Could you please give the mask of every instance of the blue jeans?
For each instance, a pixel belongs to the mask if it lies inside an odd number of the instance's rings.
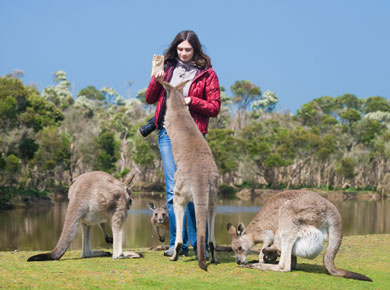
[[[170,247],[174,246],[176,237],[176,224],[174,211],[173,207],[174,187],[174,175],[176,171],[176,165],[173,158],[170,139],[166,132],[165,128],[161,128],[158,133],[158,144],[163,163],[165,180],[166,190],[166,195],[167,209],[169,217],[170,237]],[[197,239],[196,234],[196,228],[195,211],[193,202],[189,202],[186,207],[186,213],[184,217],[183,226],[183,249],[188,249],[189,241],[196,250],[196,243]],[[188,232],[186,225],[188,223]],[[187,223],[186,223],[185,219],[187,219]]]

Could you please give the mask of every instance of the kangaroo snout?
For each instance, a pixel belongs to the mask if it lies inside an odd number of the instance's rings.
[[[236,258],[236,262],[238,265],[242,265],[245,264],[245,261],[243,261],[239,258]]]

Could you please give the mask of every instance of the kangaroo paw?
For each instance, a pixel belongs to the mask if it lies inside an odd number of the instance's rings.
[[[113,242],[113,238],[108,236],[106,236],[105,239],[106,243],[112,244]]]
[[[175,250],[174,253],[170,259],[172,261],[177,261],[179,256],[180,251],[182,246],[182,243],[178,243],[176,247],[175,246]]]
[[[93,251],[91,256],[85,258],[94,257],[110,257],[113,255],[109,252],[103,251]]]
[[[29,258],[28,258],[27,262],[42,261],[55,260],[51,257],[51,253],[45,253],[41,254],[35,255]]]
[[[202,270],[207,271],[207,264],[203,261],[198,261],[198,265]]]
[[[130,252],[123,252],[122,256],[124,256],[121,258],[127,258],[131,259],[142,258],[144,257],[142,253]]]

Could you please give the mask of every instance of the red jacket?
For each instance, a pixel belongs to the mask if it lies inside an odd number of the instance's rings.
[[[210,67],[197,72],[190,86],[188,96],[192,99],[189,108],[190,112],[194,120],[202,134],[206,134],[210,117],[216,117],[220,110],[220,90],[218,78],[214,70]],[[161,126],[165,113],[166,108],[165,99],[165,89],[153,77],[145,93],[146,102],[149,104],[157,103],[155,115],[155,121],[157,127]],[[173,73],[175,66],[168,64],[165,70],[164,81],[169,82]]]

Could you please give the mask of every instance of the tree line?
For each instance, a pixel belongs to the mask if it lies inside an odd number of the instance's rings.
[[[233,83],[228,96],[225,88],[221,88],[222,107],[219,116],[211,121],[207,138],[220,172],[220,183],[226,188],[242,186],[281,188],[318,187],[333,189],[349,186],[358,189],[367,189],[385,192],[390,184],[390,102],[384,97],[376,96],[360,99],[351,93],[336,97],[322,96],[304,104],[295,114],[274,111],[279,98],[271,91],[262,92],[259,86],[245,80]],[[145,104],[145,89],[138,91],[136,98],[123,98],[112,88],[106,87],[99,89],[93,86],[82,88],[75,97],[70,90],[71,84],[62,70],[54,74],[54,84],[40,92],[33,86],[23,85],[21,72],[0,77],[0,187],[43,190],[55,188],[66,188],[82,173],[94,170],[103,170],[121,179],[131,172],[136,173],[138,184],[164,184],[162,165],[157,144],[157,136],[155,132],[144,138],[138,131],[154,113],[154,106]]]

